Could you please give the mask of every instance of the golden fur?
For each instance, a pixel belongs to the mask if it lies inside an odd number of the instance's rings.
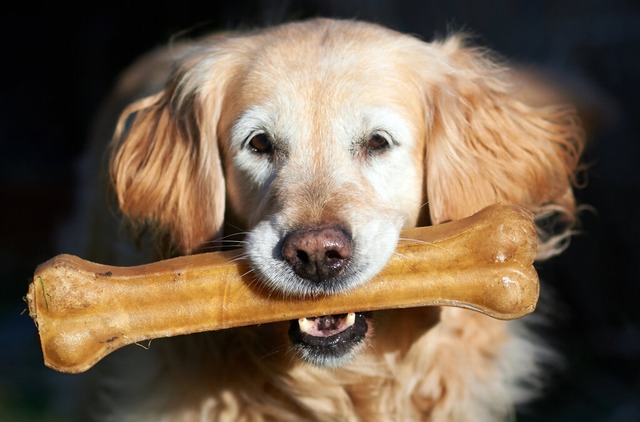
[[[171,72],[163,89],[130,105],[123,113],[112,148],[111,176],[122,214],[152,230],[160,256],[196,252],[232,231],[248,232],[250,250],[266,221],[275,219],[290,228],[311,221],[334,221],[359,228],[378,218],[378,225],[394,227],[434,224],[467,216],[494,202],[526,205],[542,219],[552,213],[560,214],[566,229],[559,233],[540,231],[542,259],[561,251],[574,219],[573,177],[582,148],[583,137],[572,108],[555,106],[533,107],[519,101],[517,79],[483,50],[467,46],[459,35],[429,44],[372,24],[319,19],[252,32],[220,35],[170,49]],[[289,350],[286,324],[271,324],[155,342],[145,357],[148,372],[138,375],[122,370],[125,379],[108,389],[118,402],[103,398],[100,417],[107,403],[116,420],[267,420],[369,421],[380,420],[493,421],[513,417],[515,405],[534,395],[539,365],[547,351],[530,340],[521,324],[494,320],[470,311],[448,307],[377,312],[364,348],[339,368],[321,368],[301,361]],[[280,133],[279,150],[267,165],[241,152],[237,139],[247,137],[248,119],[267,121]],[[352,125],[366,126],[373,115],[382,118],[396,143],[382,157],[366,151]],[[150,381],[145,387],[127,385],[132,379]],[[350,150],[340,137],[351,139]],[[296,287],[276,285],[286,291]]]

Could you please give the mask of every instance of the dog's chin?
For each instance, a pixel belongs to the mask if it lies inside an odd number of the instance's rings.
[[[290,321],[289,338],[295,351],[302,360],[317,366],[334,368],[346,365],[363,347],[370,322],[368,313],[350,313],[346,314],[319,316]]]

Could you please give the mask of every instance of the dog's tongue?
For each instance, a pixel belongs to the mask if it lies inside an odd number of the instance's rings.
[[[356,316],[354,312],[346,314],[320,316],[316,317],[300,318],[298,321],[300,331],[308,335],[318,337],[329,337],[340,333],[354,325]]]

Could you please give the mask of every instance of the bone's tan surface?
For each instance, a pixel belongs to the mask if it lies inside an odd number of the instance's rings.
[[[38,327],[45,364],[55,370],[72,373],[84,372],[109,353],[125,345],[149,339],[313,316],[373,310],[428,306],[457,306],[475,310],[500,319],[513,319],[526,315],[535,309],[539,291],[538,278],[532,264],[536,253],[536,236],[531,214],[521,208],[495,204],[468,218],[436,226],[404,230],[395,253],[380,274],[368,282],[346,293],[305,299],[281,296],[265,290],[253,277],[239,251],[209,253],[176,258],[135,267],[116,267],[97,264],[69,255],[58,255],[37,268],[27,295],[30,314]]]

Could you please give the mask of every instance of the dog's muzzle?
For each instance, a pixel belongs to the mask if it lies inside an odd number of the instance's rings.
[[[353,243],[351,234],[341,226],[322,224],[295,229],[284,238],[282,256],[295,273],[306,282],[314,283],[317,290],[327,293],[339,291],[336,278],[343,274],[353,256]],[[343,364],[358,348],[363,341],[368,330],[368,324],[365,314],[352,312],[347,314],[318,316],[303,318],[291,322],[289,334],[293,346],[304,360],[317,365],[334,367]]]

